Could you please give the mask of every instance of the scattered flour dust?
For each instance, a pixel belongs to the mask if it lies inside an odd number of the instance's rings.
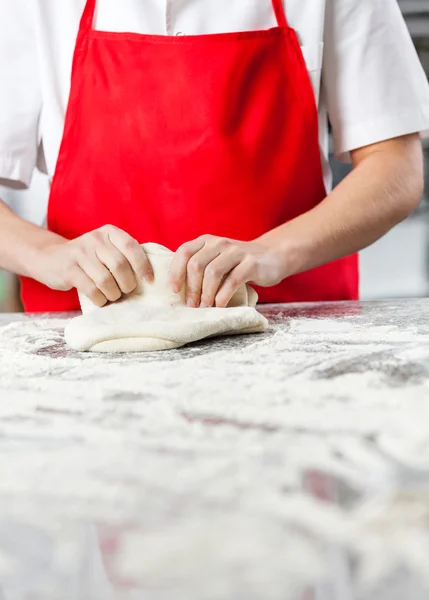
[[[121,535],[125,553],[117,558],[116,567],[147,589],[172,586],[191,599],[221,598],[229,598],[237,589],[249,591],[247,598],[263,597],[253,590],[266,590],[265,598],[279,598],[293,574],[302,585],[306,568],[316,579],[327,566],[326,545],[336,544],[359,557],[363,581],[373,581],[393,568],[404,565],[420,576],[429,573],[429,554],[423,538],[428,532],[429,520],[422,516],[417,522],[412,515],[427,513],[429,442],[429,325],[405,313],[390,317],[387,308],[374,308],[373,312],[343,318],[285,318],[268,314],[271,325],[266,334],[206,341],[168,352],[111,356],[71,352],[63,342],[64,319],[25,320],[0,328],[0,499],[3,513],[17,517],[49,511],[61,518],[100,523],[132,522],[133,526]],[[318,486],[310,490],[306,484],[307,473],[318,473]],[[333,499],[358,497],[356,501],[336,507]],[[0,569],[11,570],[11,562],[2,557],[0,535]],[[319,485],[332,491],[322,502]],[[291,538],[303,554],[289,551]],[[214,543],[205,547],[205,535]],[[138,562],[135,549],[145,558]],[[382,551],[388,539],[389,552]]]

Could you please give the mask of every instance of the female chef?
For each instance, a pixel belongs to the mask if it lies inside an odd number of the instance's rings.
[[[395,0],[147,0],[0,0],[0,183],[13,186],[28,186],[36,164],[52,178],[46,229],[21,220],[2,203],[0,207],[0,267],[22,275],[22,297],[27,311],[65,311],[79,308],[76,288],[100,306],[134,290],[137,277],[152,279],[151,267],[139,243],[153,241],[177,251],[171,270],[171,286],[178,290],[186,278],[188,306],[225,306],[237,287],[246,281],[256,285],[262,302],[349,300],[358,298],[358,262],[356,252],[375,241],[416,208],[422,196],[423,168],[419,133],[429,132],[429,87]],[[353,162],[353,172],[332,192],[328,164],[328,120],[331,124],[336,157]]]

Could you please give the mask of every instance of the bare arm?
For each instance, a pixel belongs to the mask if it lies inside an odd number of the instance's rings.
[[[284,253],[284,275],[289,276],[309,269],[356,252],[370,245],[411,214],[419,205],[423,192],[423,156],[419,135],[412,135],[380,143],[352,152],[353,170],[333,191],[324,201],[311,211],[267,234],[259,241],[282,248]]]
[[[45,247],[66,241],[59,236],[24,220],[16,215],[4,202],[0,200],[0,268],[4,269],[17,274],[30,277],[34,276],[34,261],[35,255],[39,249]]]
[[[35,279],[54,289],[65,291],[75,287],[100,307],[108,301],[114,301],[120,298],[123,293],[130,293],[136,286],[136,276],[144,277],[150,280],[153,276],[152,268],[139,243],[126,233],[109,225],[70,241],[20,218],[0,199],[0,268]]]
[[[352,155],[354,170],[341,184],[316,207],[308,212],[251,242],[243,242],[207,235],[187,243],[178,250],[172,268],[171,277],[173,289],[180,289],[186,277],[188,282],[187,293],[190,306],[226,306],[236,289],[244,283],[250,282],[267,287],[275,285],[288,277],[354,253],[373,243],[416,209],[422,197],[423,185],[423,166],[422,149],[418,135],[410,135],[376,144],[354,151]]]

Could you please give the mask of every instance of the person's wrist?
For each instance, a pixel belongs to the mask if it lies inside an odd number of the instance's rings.
[[[36,236],[30,238],[26,243],[21,245],[17,258],[20,268],[20,272],[24,275],[40,280],[44,262],[46,258],[46,253],[54,246],[65,243],[67,240],[47,230],[38,231]]]
[[[291,240],[287,239],[284,235],[279,240],[279,233],[275,232],[277,235],[266,234],[257,240],[258,243],[262,245],[271,256],[273,261],[276,265],[276,270],[278,271],[280,280],[283,280],[293,275],[299,271],[299,253],[297,249],[293,247]]]

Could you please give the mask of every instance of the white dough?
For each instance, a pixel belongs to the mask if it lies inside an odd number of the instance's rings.
[[[215,336],[264,332],[268,326],[267,320],[256,311],[257,295],[253,289],[244,285],[237,291],[227,308],[188,308],[185,303],[185,288],[178,294],[173,293],[169,281],[169,271],[173,255],[170,250],[157,244],[150,243],[142,245],[153,268],[155,280],[150,284],[140,279],[136,291],[117,302],[98,309],[88,298],[80,295],[82,315],[71,320],[65,328],[65,338],[68,345],[75,350],[82,351],[109,352],[151,351],[174,349],[195,341]]]

